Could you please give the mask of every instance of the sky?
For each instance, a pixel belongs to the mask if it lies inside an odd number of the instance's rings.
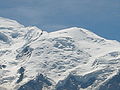
[[[120,41],[120,0],[0,0],[0,17],[4,17],[6,18],[13,19],[26,26],[35,26],[39,27],[39,28],[47,31],[50,32],[66,28],[75,27],[79,27],[87,29],[105,38],[109,39],[116,40]]]

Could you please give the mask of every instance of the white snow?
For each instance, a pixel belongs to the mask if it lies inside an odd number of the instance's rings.
[[[117,72],[120,66],[120,43],[116,41],[108,40],[105,39],[85,29],[75,27],[57,31],[48,33],[49,32],[43,31],[41,30],[36,27],[25,27],[17,22],[13,20],[7,19],[0,17],[0,65],[6,65],[7,67],[3,69],[0,69],[0,88],[3,88],[10,87],[6,89],[9,90],[13,90],[20,85],[22,85],[32,79],[39,73],[41,73],[47,76],[51,79],[57,84],[60,80],[64,80],[70,73],[74,73],[76,75],[86,76],[88,78],[95,75],[96,76],[98,80],[92,86],[97,85],[94,87],[91,86],[92,90],[97,87],[101,85],[101,83],[110,78],[111,74],[114,75],[115,72]],[[18,84],[15,83],[18,78],[17,70],[21,67],[25,67],[25,76],[23,80]],[[25,49],[28,45],[29,49]],[[89,87],[85,90],[89,90],[90,87]],[[9,43],[2,43],[4,42],[8,42],[9,40]],[[12,79],[7,79],[10,78]]]

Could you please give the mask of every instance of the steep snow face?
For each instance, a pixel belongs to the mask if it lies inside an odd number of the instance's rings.
[[[6,19],[4,18],[0,18],[0,90],[64,90],[62,89],[69,90],[101,90],[105,87],[107,89],[111,87],[116,88],[108,84],[111,84],[120,83],[120,82],[115,80],[118,76],[119,78],[120,56],[120,43],[116,41],[108,40],[105,39],[85,29],[75,27],[48,33],[39,29],[36,27],[25,27],[22,25],[13,20]],[[118,90],[120,85],[116,84],[117,89],[115,90]]]

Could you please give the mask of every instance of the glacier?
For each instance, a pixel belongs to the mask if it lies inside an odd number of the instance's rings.
[[[18,23],[17,21],[0,17],[0,90],[120,90],[120,42],[119,42],[115,40],[108,40],[99,36],[92,32],[88,30],[82,28],[74,27],[56,31],[52,32],[47,32],[40,29],[34,26],[25,27],[25,26]]]

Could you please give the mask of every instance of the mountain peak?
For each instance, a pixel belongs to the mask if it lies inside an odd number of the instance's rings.
[[[17,21],[5,18],[1,17],[0,18],[0,29],[6,29],[4,28],[9,29],[16,28],[25,27],[17,22]]]
[[[74,27],[48,33],[39,29],[40,28],[34,27],[25,27],[13,20],[6,19],[4,18],[0,18],[0,74],[0,90],[65,90],[77,90],[81,89],[88,90],[103,90],[104,87],[107,90],[109,89],[109,86],[113,85],[114,88],[114,84],[115,84],[120,88],[120,84],[119,86],[120,81],[117,82],[119,84],[116,84],[116,78],[120,78],[120,74],[119,74],[118,70],[120,66],[120,42],[116,43],[111,40],[107,40],[103,38],[98,36],[90,31],[87,30],[82,28]],[[120,89],[115,89],[118,90],[120,90]],[[110,82],[113,81],[112,83]]]
[[[67,37],[65,36],[69,37],[67,36],[74,38],[76,40],[85,40],[89,38],[90,40],[90,38],[93,39],[91,38],[95,39],[99,38],[97,39],[105,39],[101,37],[90,31],[86,29],[76,27],[72,27],[70,28],[64,29],[52,32],[50,34],[51,37]]]

